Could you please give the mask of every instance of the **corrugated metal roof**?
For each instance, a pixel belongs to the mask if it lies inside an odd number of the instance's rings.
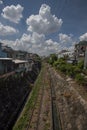
[[[12,58],[6,58],[0,57],[0,60],[12,60]]]
[[[15,59],[17,60],[11,60],[16,64],[27,63],[29,61],[21,60]]]

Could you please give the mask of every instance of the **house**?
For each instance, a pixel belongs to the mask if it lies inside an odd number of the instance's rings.
[[[17,51],[19,50],[14,50],[11,48],[7,46],[4,46],[3,49],[3,51],[7,53],[7,57],[15,59],[21,59],[21,60],[25,59],[25,53],[27,52]]]
[[[0,57],[3,58],[1,57],[5,58],[4,57],[6,58],[7,57],[7,53],[3,51],[2,47],[3,49],[3,43],[0,43]]]
[[[22,72],[26,71],[27,72],[32,70],[32,67],[34,63],[34,60],[33,59],[37,57],[39,57],[35,54],[30,53],[23,51],[13,50],[12,48],[7,46],[3,46],[3,48],[1,45],[1,51],[2,53],[0,54],[3,54],[5,58],[5,60],[1,55],[0,68],[1,74],[6,73],[8,73],[6,72],[13,70],[11,71]]]
[[[2,47],[3,49],[3,43],[0,43],[0,75],[6,73],[10,72],[11,70],[12,72],[12,59],[11,58],[7,58],[7,53],[3,51]]]
[[[0,58],[0,75],[10,72],[13,70],[12,61],[12,59],[10,58]]]
[[[16,72],[20,72],[27,71],[25,72],[29,71],[29,62],[25,60],[24,60],[14,59],[16,60],[12,60],[13,64],[13,67]]]
[[[87,67],[87,46],[85,52],[84,64],[84,69],[86,69]]]
[[[84,60],[85,56],[85,53],[87,45],[87,41],[80,41],[79,43],[75,45],[75,58],[78,60],[76,61]]]
[[[86,69],[87,67],[87,41],[80,41],[79,43],[75,45],[75,58],[78,62],[82,60],[84,61],[84,69]]]
[[[74,56],[72,51],[64,50],[60,51],[58,54],[58,58],[67,57],[69,59],[74,59]]]

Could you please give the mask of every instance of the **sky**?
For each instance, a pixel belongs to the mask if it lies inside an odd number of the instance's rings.
[[[16,50],[21,50],[26,51],[30,53],[36,53],[42,56],[43,55],[48,55],[52,53],[57,53],[62,50],[65,49],[72,51],[74,49],[74,45],[80,41],[85,40],[87,41],[87,0],[35,0],[0,0],[0,42],[1,42],[11,47]]]

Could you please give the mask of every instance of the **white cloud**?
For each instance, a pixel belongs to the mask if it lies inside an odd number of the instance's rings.
[[[60,45],[59,43],[60,47],[59,46],[60,50],[64,50],[62,49],[66,50],[70,50],[70,51],[74,49],[74,42],[72,38],[73,35],[70,34],[70,35],[65,34],[61,33],[59,35],[59,41]]]
[[[43,33],[44,34],[49,34],[55,32],[59,30],[63,22],[62,19],[58,19],[56,16],[51,14],[51,9],[48,5],[44,4],[42,4],[40,10],[39,9],[39,14],[35,15],[32,15],[28,18],[27,18],[26,22],[28,26],[28,31],[35,32],[39,33],[39,34]]]
[[[70,35],[60,33],[59,36],[59,40],[60,42],[65,44],[68,43],[72,42],[72,40],[71,36],[68,36]]]
[[[0,34],[1,36],[12,35],[18,33],[18,32],[19,31],[14,28],[10,26],[6,26],[1,23],[0,24]]]
[[[54,41],[51,39],[47,40],[45,42],[45,49],[44,47],[45,51],[44,56],[46,52],[47,55],[54,53],[58,53],[59,49],[60,51],[59,43]]]
[[[65,44],[65,40],[63,43],[61,42],[63,41],[59,42],[54,41],[51,39],[46,40],[46,38],[44,34],[39,34],[35,32],[31,34],[26,34],[24,33],[20,39],[16,39],[15,41],[8,41],[6,42],[5,40],[6,43],[14,49],[19,50],[28,51],[26,52],[36,53],[40,55],[48,55],[53,53],[57,53],[61,50],[64,49],[72,51],[74,49],[73,42],[73,41],[70,37],[69,39],[71,40],[66,40],[67,41],[72,41],[71,43],[67,42],[69,43]],[[64,40],[64,38],[62,39]],[[65,37],[65,34],[64,35]]]
[[[3,4],[3,2],[4,1],[0,0],[0,4]]]
[[[22,6],[18,4],[17,6],[11,5],[12,6],[7,6],[2,10],[3,12],[1,15],[6,19],[7,19],[12,22],[17,23],[19,23],[20,19],[24,16],[22,16],[23,7]]]
[[[43,34],[34,33],[32,34],[27,35],[29,34],[23,34],[21,38],[19,39],[14,40],[16,41],[3,40],[2,42],[7,44],[9,46],[16,50],[21,50],[33,53],[36,53],[40,55],[49,55],[50,53],[54,53],[58,52],[59,48],[59,44],[58,43],[53,41],[52,39],[46,40],[45,35]]]
[[[62,50],[64,49],[72,51],[73,49],[74,51],[74,46],[72,38],[69,37],[72,37],[67,35],[67,36],[66,35],[66,34],[63,35],[62,33],[62,35],[67,37],[68,38],[64,38],[64,37],[58,42],[54,41],[51,39],[46,40],[46,38],[44,34],[39,34],[35,32],[31,34],[28,34],[24,33],[20,39],[16,39],[15,41],[3,41],[5,42],[11,47],[16,50],[21,50],[33,53],[36,53],[40,55],[48,55],[53,53],[57,53]],[[69,39],[65,41],[68,41],[66,44],[64,39]]]
[[[87,33],[84,34],[79,37],[80,41],[87,41]]]

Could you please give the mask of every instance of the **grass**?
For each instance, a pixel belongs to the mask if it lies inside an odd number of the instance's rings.
[[[42,69],[36,81],[31,93],[27,100],[27,101],[23,110],[15,125],[13,128],[13,130],[25,130],[28,124],[30,115],[31,115],[31,112],[34,107],[34,104],[37,98],[40,87],[42,82],[41,83],[43,75],[44,67],[42,67]]]

